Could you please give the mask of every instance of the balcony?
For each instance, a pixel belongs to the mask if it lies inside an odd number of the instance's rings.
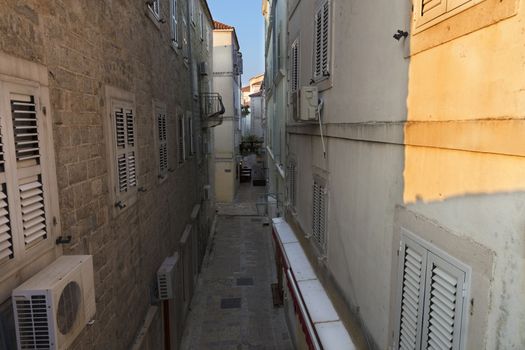
[[[225,108],[222,99],[221,95],[218,93],[201,93],[201,113],[203,121],[203,127],[208,128],[217,127],[215,126],[221,125],[223,120],[222,116],[225,112]]]

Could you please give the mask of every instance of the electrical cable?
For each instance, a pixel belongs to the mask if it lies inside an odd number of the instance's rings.
[[[316,109],[316,113],[318,118],[320,130],[321,142],[322,140],[323,154],[325,160],[326,158],[326,148],[324,138],[322,121],[321,114],[322,109],[323,111],[324,104],[324,100],[320,98],[319,101],[318,108]]]

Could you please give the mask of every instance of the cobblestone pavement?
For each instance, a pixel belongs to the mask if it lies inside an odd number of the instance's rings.
[[[253,188],[244,183],[240,190],[237,203],[220,206],[216,232],[211,243],[210,253],[205,260],[184,333],[181,348],[186,350],[193,349],[203,350],[210,349],[228,350],[255,349],[293,349],[286,326],[283,309],[273,307],[270,284],[275,281],[275,272],[270,231],[270,226],[263,226],[263,217],[256,216],[255,199],[265,189]]]

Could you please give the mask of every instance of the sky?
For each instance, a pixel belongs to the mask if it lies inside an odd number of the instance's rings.
[[[218,21],[235,27],[243,56],[244,69],[244,73],[242,77],[242,82],[245,87],[248,83],[249,79],[264,72],[264,47],[263,43],[264,35],[264,24],[262,14],[262,0],[208,0],[208,4],[212,13],[213,18]]]

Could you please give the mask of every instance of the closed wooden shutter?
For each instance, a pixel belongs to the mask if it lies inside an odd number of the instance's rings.
[[[116,149],[117,184],[117,194],[118,200],[123,200],[118,195],[122,195],[134,192],[137,186],[136,151],[135,128],[135,118],[133,109],[126,107],[115,107],[113,112],[114,114]]]
[[[13,235],[12,237],[11,222],[7,194],[7,189],[5,169],[4,139],[3,130],[0,128],[0,264],[5,262],[14,258]]]
[[[313,191],[313,222],[312,232],[314,240],[318,244],[320,248],[324,249],[326,242],[326,191],[325,186],[314,180]]]
[[[432,20],[446,13],[447,9],[447,0],[418,0],[421,1],[421,12],[420,14],[421,18],[418,24],[423,24]]]
[[[296,164],[293,162],[291,162],[288,168],[288,192],[290,205],[294,208],[295,208],[296,204],[296,173],[297,175],[296,168]]]
[[[183,163],[184,162],[186,158],[185,141],[185,129],[184,124],[185,126],[184,120],[184,116],[179,116],[178,121],[178,147],[179,163]]]
[[[35,97],[26,95],[20,95],[11,95],[10,104],[11,102],[12,124],[14,143],[14,148],[16,160],[16,174],[21,215],[24,244],[27,249],[47,238],[46,201],[44,197],[44,189],[42,176],[40,139],[42,132],[42,128],[41,123],[38,119]]]
[[[330,2],[326,0],[318,10],[315,17],[314,26],[314,79],[317,80],[321,79],[330,75],[330,44],[331,40],[330,35]]]
[[[299,87],[299,58],[300,60],[299,53],[299,39],[296,39],[293,43],[291,47],[290,58],[290,78],[291,92],[293,93],[298,91]]]
[[[423,317],[426,266],[427,256],[427,250],[420,245],[409,239],[404,239],[401,243],[399,255],[400,257],[400,300],[398,312],[399,319],[397,321],[399,325],[396,341],[397,349],[408,350],[417,350],[421,349],[421,337]]]
[[[167,128],[167,117],[165,111],[157,111],[157,128],[158,148],[159,176],[164,177],[167,175],[169,166],[168,163],[168,151]]]
[[[461,347],[461,333],[462,329],[461,324],[465,294],[465,285],[466,273],[433,253],[428,254],[426,289],[422,345],[427,349],[444,349],[459,350]]]

